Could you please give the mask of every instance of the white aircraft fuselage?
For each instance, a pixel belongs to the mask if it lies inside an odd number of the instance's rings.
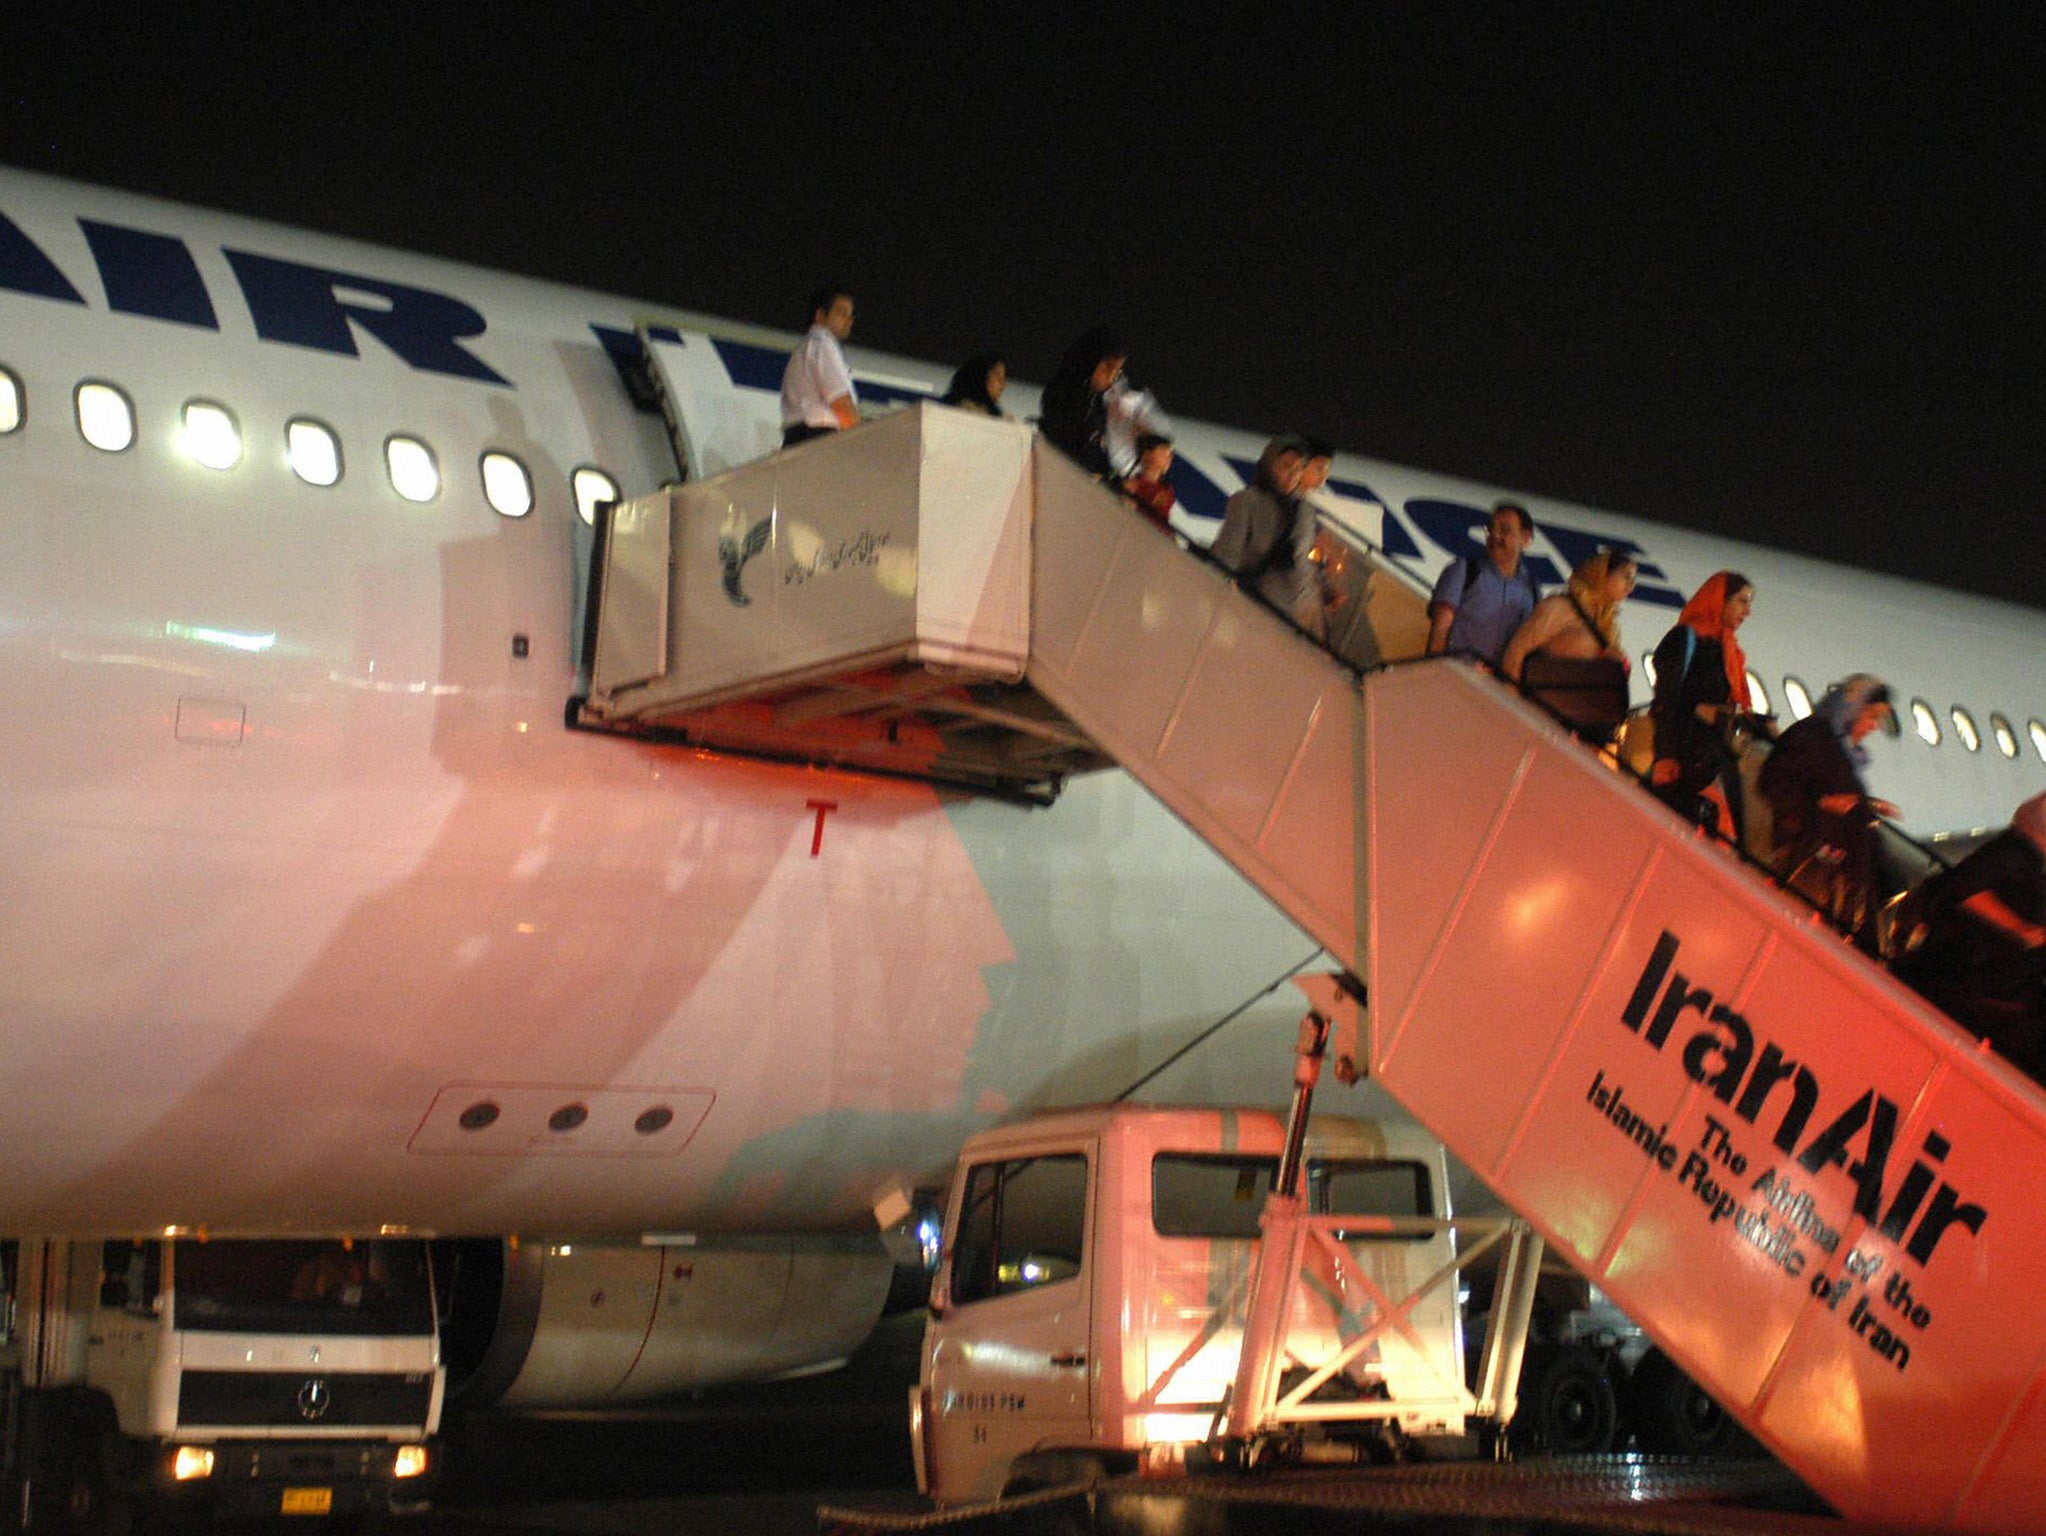
[[[1107,1097],[1313,950],[1296,928],[1123,774],[1091,775],[1039,810],[902,781],[733,758],[568,730],[591,536],[570,488],[591,467],[630,497],[677,476],[662,420],[634,404],[613,358],[642,321],[712,333],[734,372],[732,407],[776,439],[775,354],[792,340],[612,297],[0,170],[0,358],[24,409],[0,439],[0,871],[0,1078],[12,1092],[0,1131],[0,1233],[377,1231],[607,1235],[845,1228],[865,1221],[878,1185],[941,1179],[965,1134],[1031,1107]],[[1684,594],[1718,567],[1743,569],[1759,587],[1745,648],[1779,708],[1786,673],[1809,686],[1868,669],[1935,712],[1943,742],[1877,741],[1871,781],[1922,831],[1995,823],[2046,782],[2046,614],[1527,497],[1543,532],[1535,551],[1553,573],[1614,538],[1640,549],[1645,581],[1625,616],[1630,651],[1652,649]],[[1424,578],[1466,548],[1496,489],[1345,456],[1329,505]],[[1187,1101],[1278,1100],[1293,1005],[1277,997],[1174,1069],[1153,1092]],[[1241,432],[1182,426],[1187,532],[1200,539],[1261,443]],[[221,470],[193,461],[181,423],[190,401],[224,406],[240,431],[239,461]],[[111,384],[133,405],[134,444],[108,452],[81,436],[76,391]],[[309,484],[286,459],[290,422],[316,423],[341,444],[339,481]],[[430,447],[441,483],[424,503],[399,495],[384,460],[394,433]],[[868,395],[939,387],[949,369],[852,351]],[[536,498],[523,517],[492,510],[479,471],[486,451],[518,459]],[[1954,741],[1953,706],[1977,722],[1979,749]]]

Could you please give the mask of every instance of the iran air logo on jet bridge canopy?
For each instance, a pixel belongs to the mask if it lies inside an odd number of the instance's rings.
[[[722,585],[728,600],[736,606],[749,606],[751,600],[743,591],[740,584],[744,567],[767,546],[771,530],[771,518],[764,518],[745,531],[743,538],[730,531],[721,534],[718,545],[718,554],[722,567]],[[727,524],[735,530],[738,524]]]

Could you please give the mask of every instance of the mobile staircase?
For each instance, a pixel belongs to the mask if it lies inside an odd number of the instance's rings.
[[[2028,1300],[2046,1254],[2046,1094],[1835,936],[1809,912],[1574,743],[1536,709],[1465,666],[1443,661],[1360,670],[1322,650],[1017,425],[924,406],[613,510],[602,535],[587,726],[886,771],[1044,799],[1071,773],[1114,762],[1139,779],[1369,987],[1360,1053],[1371,1073],[1750,1430],[1846,1515],[1974,1531],[2035,1529],[2046,1504],[2046,1311]],[[1350,661],[1371,664],[1417,649],[1414,593],[1393,581],[1365,582],[1344,630]]]

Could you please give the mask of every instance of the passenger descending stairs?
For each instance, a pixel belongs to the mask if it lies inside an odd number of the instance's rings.
[[[1061,774],[1110,758],[1141,781],[1370,987],[1370,1072],[1762,1440],[1847,1516],[1975,1531],[2038,1530],[2046,1506],[2046,1208],[2046,1096],[1717,846],[1706,841],[1507,691],[1463,665],[1431,662],[1356,675],[1018,428],[927,407],[619,511],[607,538],[588,724],[746,748],[745,730],[799,756],[804,725],[833,720],[808,756],[911,773],[911,760],[885,761],[885,721],[943,779],[1054,794]],[[723,589],[723,573],[764,521],[778,630],[724,634],[762,621]],[[819,552],[857,548],[862,537],[912,563],[887,577],[876,563],[834,613]],[[709,687],[691,683],[690,646],[715,648]],[[1036,764],[1037,780],[1000,780],[1002,763]],[[721,739],[717,712],[738,707],[743,730]]]

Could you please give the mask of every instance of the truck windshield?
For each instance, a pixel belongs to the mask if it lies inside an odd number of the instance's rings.
[[[185,1330],[282,1334],[429,1335],[434,1327],[425,1244],[409,1240],[282,1240],[205,1242],[181,1239],[176,1243],[173,1285],[175,1326]]]
[[[1153,1160],[1153,1221],[1159,1236],[1217,1239],[1255,1239],[1259,1234],[1258,1219],[1276,1173],[1275,1157],[1160,1153]],[[1416,1161],[1357,1159],[1310,1159],[1306,1168],[1307,1208],[1315,1214],[1427,1217],[1433,1215],[1426,1166]]]

